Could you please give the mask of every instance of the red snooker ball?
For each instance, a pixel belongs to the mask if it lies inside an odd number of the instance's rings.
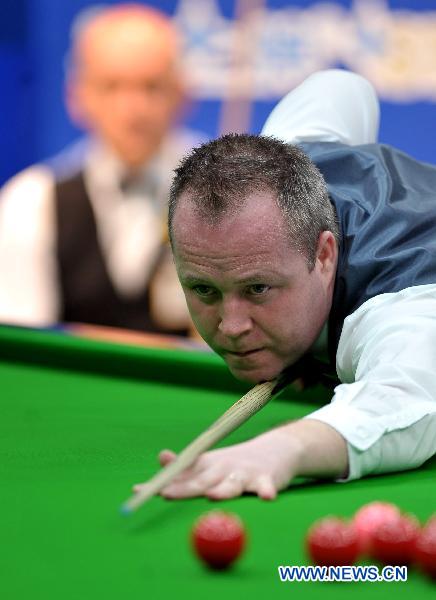
[[[353,523],[358,533],[360,548],[362,553],[371,554],[372,543],[374,532],[376,532],[381,525],[389,521],[397,519],[400,515],[400,509],[395,505],[391,503],[378,501],[374,501],[363,506],[356,512],[353,519]]]
[[[328,517],[316,522],[309,530],[306,542],[307,551],[311,559],[315,564],[323,566],[332,566],[353,565],[359,554],[359,546],[357,533],[353,524],[336,517]]]
[[[416,562],[423,571],[436,580],[436,515],[434,515],[426,524],[422,529],[415,543],[414,557]]]
[[[236,515],[219,511],[212,511],[200,517],[194,525],[191,537],[193,547],[198,557],[208,565],[212,569],[220,570],[228,568],[240,555],[245,545],[246,536],[242,522]]]
[[[373,534],[371,556],[374,558],[387,565],[407,565],[412,562],[414,556],[415,544],[420,531],[420,525],[417,519],[412,515],[401,515],[396,518],[381,524]]]

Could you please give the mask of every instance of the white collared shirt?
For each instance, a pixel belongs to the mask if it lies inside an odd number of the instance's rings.
[[[396,293],[381,294],[367,301],[345,320],[338,348],[336,366],[341,385],[336,386],[332,402],[307,416],[321,421],[335,428],[348,441],[349,471],[347,479],[355,479],[367,475],[416,467],[436,453],[436,284],[411,287]]]

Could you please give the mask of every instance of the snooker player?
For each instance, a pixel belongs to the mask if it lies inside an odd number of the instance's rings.
[[[203,495],[216,499],[232,498],[248,491],[270,500],[297,476],[351,480],[368,475],[417,467],[436,452],[436,168],[420,163],[393,148],[376,144],[378,109],[373,89],[362,77],[342,71],[325,71],[312,76],[278,105],[267,121],[262,136],[229,135],[199,147],[180,164],[173,184],[169,209],[169,227],[175,263],[193,320],[201,336],[226,362],[234,377],[253,383],[272,379],[290,365],[324,354],[339,378],[331,403],[297,421],[287,423],[243,443],[206,452],[161,492],[166,497],[179,498]],[[170,463],[176,455],[168,449],[160,453],[161,466]]]
[[[181,63],[179,33],[165,13],[140,3],[131,2],[89,7],[74,19],[68,56],[65,87],[68,112],[74,121],[87,135],[43,164],[34,165],[12,178],[0,191],[0,322],[37,327],[53,326],[59,323],[81,323],[151,332],[186,335],[191,324],[167,242],[163,220],[173,170],[181,158],[204,137],[176,123],[186,99],[186,85]]]

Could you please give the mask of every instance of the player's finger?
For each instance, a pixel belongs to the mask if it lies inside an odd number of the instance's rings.
[[[165,466],[170,463],[175,459],[177,455],[172,451],[168,449],[163,449],[159,454],[159,461],[161,466]]]
[[[169,485],[176,484],[182,484],[187,481],[191,481],[201,475],[207,467],[207,463],[203,462],[203,456],[200,456],[191,466],[186,468],[175,477]],[[161,463],[162,467],[167,466],[165,465],[173,462],[177,455],[170,451],[162,451],[170,453],[163,456],[164,461],[168,460],[168,463],[164,462]]]
[[[208,489],[205,494],[209,498],[218,500],[231,498],[239,496],[246,490],[246,478],[242,473],[236,472],[231,472],[218,484]]]
[[[176,458],[176,454],[171,450],[165,449],[159,453],[159,461],[162,467],[172,462]],[[147,483],[146,482],[142,482],[137,484],[133,485],[132,490],[135,493],[140,492]]]
[[[271,477],[267,475],[260,475],[256,480],[251,490],[251,485],[248,491],[252,491],[256,493],[261,499],[268,500],[274,500],[277,495],[277,490],[275,485]]]
[[[182,480],[175,480],[161,491],[161,495],[169,499],[194,497],[203,496],[208,488],[215,486],[218,482],[222,481],[223,475],[216,469],[209,469],[189,478],[186,477]]]

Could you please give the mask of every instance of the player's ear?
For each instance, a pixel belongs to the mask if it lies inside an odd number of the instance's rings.
[[[335,272],[337,257],[337,243],[333,233],[327,229],[321,233],[318,239],[318,244],[317,248],[316,261],[317,266],[321,274],[326,275],[330,275]]]

